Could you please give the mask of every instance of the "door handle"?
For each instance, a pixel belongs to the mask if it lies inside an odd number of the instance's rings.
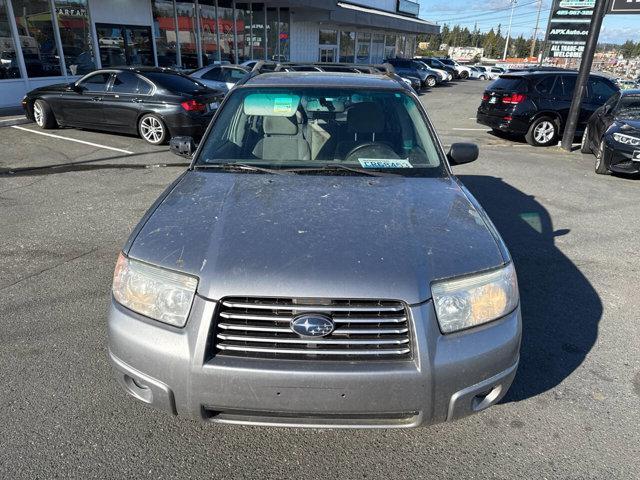
[[[92,101],[101,101],[104,99],[101,97],[92,97]]]
[[[142,99],[138,98],[134,98],[133,97],[132,102],[137,103],[142,103],[143,101]]]

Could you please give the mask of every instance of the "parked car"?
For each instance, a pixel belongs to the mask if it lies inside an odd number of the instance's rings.
[[[403,74],[399,74],[403,81],[412,87],[414,91],[418,92],[420,91],[422,87],[422,83],[420,79],[416,77],[410,76]]]
[[[116,262],[108,326],[109,356],[119,382],[131,396],[172,414],[187,415],[214,422],[293,426],[354,427],[410,427],[454,420],[492,406],[507,392],[518,366],[521,329],[518,289],[512,259],[487,215],[452,172],[449,165],[473,161],[479,153],[474,144],[452,144],[447,155],[417,96],[405,83],[387,74],[352,74],[325,72],[261,72],[259,67],[230,91],[193,156],[191,166],[161,195],[134,230]],[[195,147],[192,138],[182,137],[171,139],[172,151],[190,157]]]
[[[488,79],[492,80],[498,78],[501,74],[506,73],[504,69],[500,67],[493,67],[477,65],[476,68],[486,75],[486,79]]]
[[[430,68],[434,70],[441,70],[446,72],[449,74],[448,79],[449,81],[460,77],[456,69],[448,65],[446,65],[439,60],[431,57],[414,57],[415,60],[418,60],[424,63]]]
[[[468,79],[471,75],[471,71],[469,66],[462,65],[450,58],[438,58],[438,60],[444,64],[449,66],[453,68],[458,72],[459,78],[464,79]]]
[[[156,145],[164,143],[172,136],[185,135],[200,137],[203,133],[224,95],[223,91],[211,89],[189,77],[172,71],[156,68],[126,68],[95,71],[72,83],[51,85],[30,91],[21,102],[27,116],[41,128],[48,129],[60,126],[81,127],[121,133],[138,134],[147,142]]]
[[[199,69],[191,73],[189,76],[211,88],[226,91],[230,90],[233,86],[249,72],[249,69],[239,66],[237,66],[214,64]]]
[[[473,79],[477,79],[486,80],[487,78],[485,73],[476,67],[474,66],[469,66],[470,72],[470,76],[469,78]]]
[[[608,174],[612,172],[628,174],[640,174],[640,90],[624,90],[613,95],[603,106],[596,110],[589,120],[583,136],[581,147],[582,153],[595,153],[595,171],[599,174]]]
[[[575,71],[546,70],[542,71],[525,71],[502,75],[488,86],[483,95],[482,100],[477,112],[477,123],[487,126],[497,132],[503,132],[525,136],[526,141],[533,146],[549,146],[555,144],[563,132],[574,92],[577,75]],[[586,95],[582,103],[577,128],[577,135],[581,134],[589,118],[608,98],[619,90],[613,81],[603,76],[592,74],[589,79]]]
[[[416,77],[420,78],[423,87],[427,87],[432,88],[442,81],[440,75],[436,72],[428,68],[425,64],[420,61],[407,59],[393,58],[386,61],[393,66],[397,73]]]

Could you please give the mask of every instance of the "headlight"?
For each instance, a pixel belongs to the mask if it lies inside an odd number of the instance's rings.
[[[519,298],[516,275],[512,262],[505,267],[489,272],[462,278],[435,282],[431,286],[432,294],[437,317],[442,333],[450,333],[480,325],[502,317],[514,310],[518,306]]]
[[[640,145],[640,138],[635,137],[619,133],[615,133],[614,132],[613,137],[617,142],[627,145],[637,146]]]
[[[198,281],[194,277],[160,268],[128,258],[121,253],[116,264],[112,289],[115,300],[124,306],[140,314],[170,325],[181,327],[185,325],[194,297]]]

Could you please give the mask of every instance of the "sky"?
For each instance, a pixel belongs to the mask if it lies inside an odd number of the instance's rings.
[[[487,31],[501,23],[503,34],[506,34],[509,21],[510,9],[511,4],[509,0],[419,0],[421,5],[420,12],[420,17],[443,24],[467,26],[471,30],[476,22],[481,31]],[[609,15],[605,16],[599,39],[599,43],[615,43],[622,44],[627,40],[640,41],[640,14],[630,15]],[[512,36],[523,35],[530,38],[535,28],[537,12],[540,0],[519,0],[513,12]],[[551,6],[551,0],[542,0],[542,8],[538,33],[538,37],[543,37],[545,32]]]

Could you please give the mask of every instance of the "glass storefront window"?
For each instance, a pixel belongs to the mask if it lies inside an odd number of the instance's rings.
[[[251,44],[250,40],[251,36],[251,12],[249,3],[236,3],[236,17],[235,21],[237,32],[237,51],[238,63],[241,63],[251,58]]]
[[[411,58],[415,55],[416,37],[414,36],[407,36],[406,41],[405,54],[407,58]]]
[[[384,34],[373,34],[372,38],[371,55],[371,63],[376,64],[382,63],[384,59]]]
[[[182,68],[189,69],[198,69],[197,40],[195,6],[193,2],[183,1],[175,1],[178,23],[178,41],[180,44],[181,64]]]
[[[28,77],[60,76],[62,73],[54,33],[50,4],[48,0],[12,0],[12,5],[19,34]]]
[[[218,0],[218,25],[220,36],[220,54],[221,60],[225,60],[233,63],[235,61],[233,53],[234,51],[234,27],[233,4],[232,0]]]
[[[279,31],[278,18],[278,12],[276,8],[267,8],[267,18],[266,22],[267,34],[266,33],[267,41],[267,60],[280,61],[278,51],[278,42],[279,44],[278,35]]]
[[[397,40],[396,35],[385,35],[384,59],[396,58],[396,42]]]
[[[407,58],[406,51],[406,36],[401,34],[398,38],[397,51],[397,55],[402,58]]]
[[[355,43],[355,32],[340,31],[340,57],[339,61],[346,63],[354,63]]]
[[[357,37],[357,43],[356,62],[361,63],[369,63],[370,59],[370,51],[371,33],[358,32]]]
[[[163,67],[175,67],[177,64],[177,42],[173,1],[171,0],[152,0],[153,25],[156,43],[156,47],[158,66]]]
[[[216,17],[216,10],[214,0],[201,0],[199,3],[200,26],[202,58],[203,65],[208,65],[218,60],[219,53],[217,32],[218,24]]]
[[[98,24],[96,26],[101,63],[103,68],[123,66],[150,66],[154,65],[153,51],[151,29],[145,26],[126,26],[111,24]]]
[[[252,49],[252,59],[265,59],[265,13],[264,4],[260,3],[252,3],[252,35],[251,39]]]
[[[83,75],[95,69],[95,55],[92,42],[90,24],[87,9],[87,0],[55,0],[55,6],[65,63],[69,75]]]
[[[289,61],[290,57],[290,13],[288,8],[280,8],[280,28],[279,33],[280,51],[280,55],[283,61]]]
[[[20,70],[18,64],[15,46],[12,35],[5,0],[0,0],[0,79],[15,78],[20,78],[21,76]]]
[[[335,30],[319,29],[319,45],[337,45],[337,31]]]

